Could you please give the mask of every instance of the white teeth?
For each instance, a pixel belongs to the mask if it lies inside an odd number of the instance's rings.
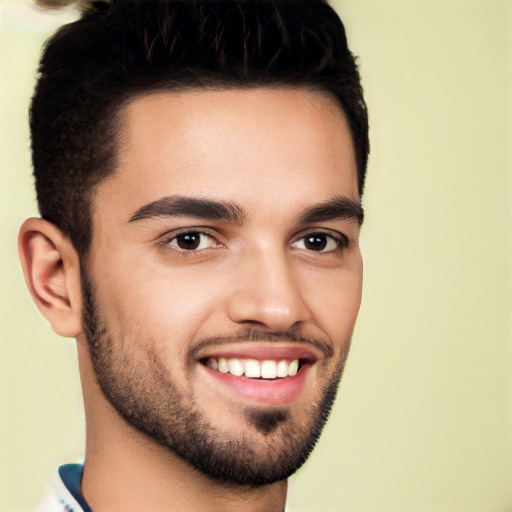
[[[276,377],[277,376],[276,365],[275,361],[268,360],[261,362],[261,377],[267,379],[272,379]]]
[[[242,362],[238,359],[229,359],[228,364],[229,371],[232,375],[239,376],[240,376],[244,374],[244,366]]]
[[[246,360],[244,365],[245,367],[245,376],[249,378],[258,378],[262,375],[261,374],[260,362],[256,360]]]
[[[235,376],[239,377],[243,375],[247,378],[251,378],[256,379],[260,378],[267,379],[284,378],[294,376],[298,373],[299,359],[291,360],[265,360],[261,361],[253,359],[245,359],[231,358],[233,359],[219,358],[219,359],[211,357],[206,361],[206,365],[213,370],[218,371],[225,374],[229,373]]]
[[[277,362],[276,376],[280,378],[283,378],[288,376],[289,365],[287,361],[283,360],[278,363]]]
[[[218,370],[222,373],[228,373],[229,371],[227,360],[224,358],[220,358],[218,362]]]
[[[297,359],[296,359],[292,361],[291,361],[290,365],[288,369],[288,376],[294,376],[297,374],[298,370],[298,363],[299,363]]]

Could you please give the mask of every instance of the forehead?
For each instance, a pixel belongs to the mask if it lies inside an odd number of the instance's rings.
[[[258,199],[285,196],[293,200],[296,196],[342,194],[353,199],[358,200],[356,164],[350,131],[339,104],[326,93],[296,89],[255,88],[220,90],[191,90],[183,92],[159,92],[131,100],[125,107],[120,135],[117,173],[98,191],[99,195],[115,193],[116,199],[125,198],[133,211],[144,204],[164,196],[180,194],[232,199],[257,207]]]

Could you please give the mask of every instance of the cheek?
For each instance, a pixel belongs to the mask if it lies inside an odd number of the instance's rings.
[[[149,266],[145,269],[138,265],[130,266],[132,272],[122,272],[120,268],[105,275],[101,286],[103,310],[111,328],[116,326],[126,334],[134,329],[143,334],[146,340],[172,340],[172,347],[177,348],[181,345],[186,349],[185,342],[198,334],[202,326],[219,308],[219,288],[216,274],[191,267],[176,269]]]
[[[317,324],[328,336],[336,344],[336,348],[342,350],[349,341],[357,318],[361,302],[362,288],[362,267],[351,271],[345,271],[333,272],[329,275],[323,274],[307,279],[304,289],[303,296],[307,301]]]

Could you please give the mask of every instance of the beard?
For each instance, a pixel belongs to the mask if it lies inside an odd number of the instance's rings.
[[[139,339],[135,348],[124,337],[110,332],[95,301],[93,288],[83,265],[81,272],[83,300],[83,326],[93,367],[98,384],[105,397],[127,423],[180,457],[205,475],[225,484],[248,485],[254,487],[270,484],[288,478],[307,460],[320,436],[332,408],[347,356],[350,340],[315,401],[310,404],[306,421],[297,421],[287,407],[246,406],[240,410],[248,425],[243,431],[231,433],[212,425],[190,395],[180,388],[166,366],[158,356],[158,348]],[[318,347],[323,346],[326,353],[332,355],[332,347],[293,332],[272,334],[255,331],[246,331],[231,339],[248,341],[278,339],[308,342]],[[196,345],[203,344],[209,340],[200,340]],[[263,436],[264,443],[255,439]],[[255,437],[254,430],[260,435]]]

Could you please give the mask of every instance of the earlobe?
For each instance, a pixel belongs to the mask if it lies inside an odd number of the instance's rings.
[[[71,241],[53,224],[43,219],[37,218],[29,218],[21,227],[18,240],[19,254],[26,282],[30,292],[36,304],[43,315],[50,323],[55,332],[62,336],[69,337],[75,337],[82,331],[81,320],[81,314],[82,304],[81,297],[79,257]]]

